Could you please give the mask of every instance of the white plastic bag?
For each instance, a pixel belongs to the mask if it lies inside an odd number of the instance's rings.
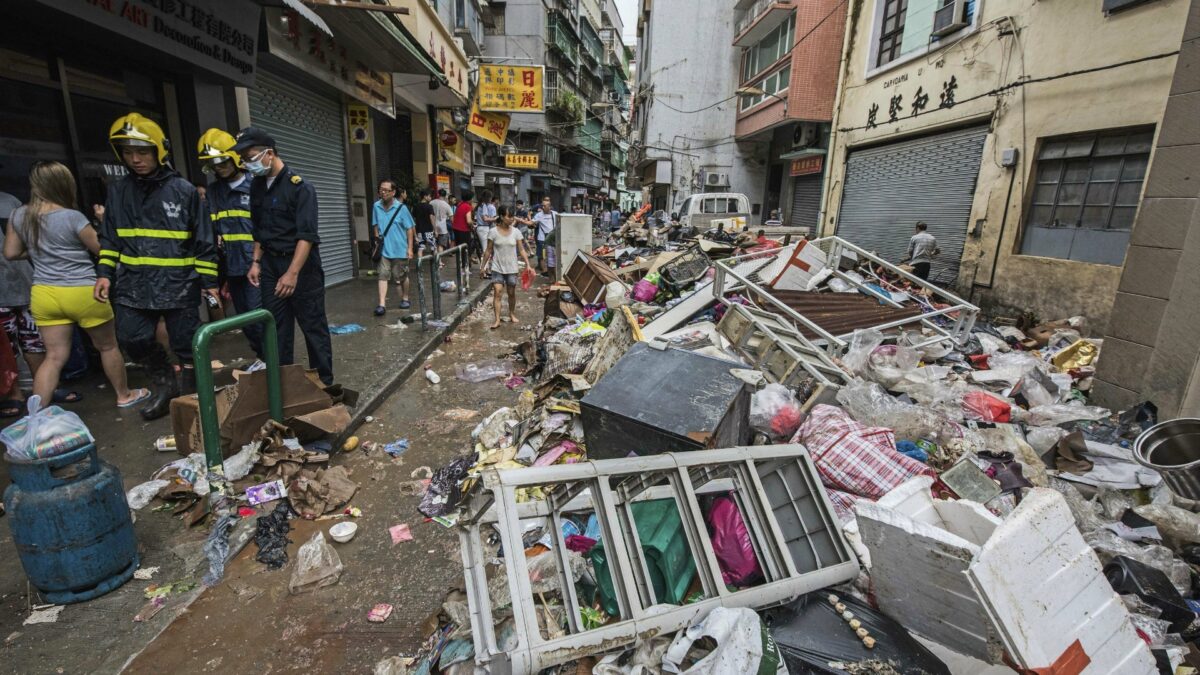
[[[883,335],[879,331],[872,329],[854,331],[847,347],[847,352],[842,358],[843,365],[853,374],[861,375],[865,371],[870,357],[875,348],[883,343]]]
[[[139,510],[149,504],[162,488],[166,487],[170,482],[166,480],[159,479],[155,479],[143,483],[134,487],[127,491],[126,495],[127,503],[130,509],[135,510]]]
[[[25,460],[49,458],[83,447],[94,441],[93,435],[77,414],[53,405],[40,410],[41,398],[37,395],[32,395],[27,402],[29,414],[1,431],[0,440],[8,447],[8,455],[13,458]]]
[[[325,539],[323,533],[318,530],[311,539],[299,548],[297,555],[297,566],[289,582],[289,591],[294,595],[337,583],[343,570],[343,566],[337,553]]]
[[[1035,406],[1029,410],[1030,416],[1029,424],[1036,426],[1055,426],[1068,422],[1080,420],[1086,420],[1093,421],[1105,418],[1111,414],[1109,410],[1094,406],[1088,406],[1078,401],[1069,401],[1071,402],[1044,406]]]
[[[774,439],[787,438],[794,434],[801,421],[800,406],[790,391],[779,383],[770,383],[752,395],[749,420],[752,427]]]
[[[774,640],[753,609],[742,607],[736,608],[716,607],[706,617],[678,633],[663,656],[662,665],[664,672],[691,675],[716,675],[766,673],[788,675],[788,670]],[[706,636],[717,644],[709,653],[693,662],[689,653],[697,641]]]

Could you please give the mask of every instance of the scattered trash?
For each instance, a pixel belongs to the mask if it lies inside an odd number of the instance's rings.
[[[269,502],[283,498],[287,496],[287,488],[282,480],[274,480],[247,488],[245,493],[248,501],[251,505],[257,505]]]
[[[387,444],[383,446],[383,451],[392,457],[398,457],[408,450],[410,446],[409,440],[406,438],[402,438]]]
[[[172,583],[157,585],[152,585],[146,588],[144,592],[145,599],[152,600],[158,598],[164,598],[172,594],[178,594],[188,592],[196,588],[197,583],[189,581],[177,581]]]
[[[457,290],[457,284],[452,280],[448,280],[440,282],[439,286],[439,290],[443,292],[453,292]]]
[[[235,516],[226,514],[220,517],[212,528],[203,546],[203,551],[209,562],[209,572],[201,579],[204,585],[210,587],[219,582],[224,575],[225,565],[230,553],[229,534],[236,520]]]
[[[155,566],[153,567],[140,568],[134,572],[133,578],[137,580],[151,580],[161,567]]]
[[[409,525],[405,524],[397,524],[388,529],[391,539],[393,545],[407,541],[412,541],[413,537]]]
[[[23,625],[31,625],[49,623],[56,623],[65,606],[63,605],[53,605],[49,606],[36,606],[29,616],[24,620]]]
[[[508,361],[487,361],[485,362],[462,364],[456,366],[456,375],[458,379],[473,383],[477,383],[492,379],[509,377],[513,373],[512,362]]]
[[[329,330],[332,335],[340,335],[356,333],[365,331],[365,328],[361,324],[354,323],[340,325],[332,324],[329,325]]]
[[[287,546],[291,541],[287,536],[291,528],[289,521],[289,516],[292,512],[290,505],[285,501],[276,506],[273,512],[257,519],[254,541],[258,549],[256,556],[257,561],[266,565],[269,569],[274,570],[282,568],[288,560]]]
[[[157,451],[162,452],[175,452],[177,449],[176,443],[174,435],[164,435],[157,438],[154,445]]]
[[[775,641],[756,613],[751,609],[742,607],[736,608],[717,607],[701,620],[694,623],[677,635],[662,657],[663,671],[688,675],[720,675],[732,673],[758,673],[762,675],[787,675],[788,671]],[[699,642],[710,646],[701,647]]]
[[[323,533],[318,531],[304,544],[298,550],[296,567],[289,582],[289,591],[293,594],[300,594],[337,583],[343,570],[343,566],[337,553],[325,539]]]
[[[457,421],[467,421],[472,419],[479,415],[479,411],[459,408],[453,408],[443,412],[441,416],[444,418]]]
[[[165,606],[166,602],[164,597],[157,597],[144,604],[135,615],[133,619],[134,622],[144,622],[148,621],[158,614]]]
[[[343,444],[342,448],[343,452],[351,452],[357,448],[359,444],[360,440],[358,436],[349,436]]]
[[[441,380],[440,376],[434,371],[430,365],[426,364],[424,367],[424,374],[427,380],[432,384],[439,384]]]
[[[57,456],[83,447],[94,442],[93,436],[78,415],[55,405],[41,408],[41,396],[31,395],[26,404],[29,414],[0,431],[0,441],[7,447],[7,455],[11,458],[20,460],[41,459]]]
[[[159,493],[162,489],[170,484],[170,480],[154,479],[131,488],[126,494],[126,500],[130,509],[135,510],[140,510],[150,503]]]
[[[510,390],[514,390],[524,385],[526,381],[525,378],[518,375],[513,375],[504,381],[505,386]]]
[[[356,534],[358,529],[358,524],[351,522],[341,522],[332,526],[329,531],[330,536],[335,542],[342,543],[346,543],[353,539]]]
[[[389,618],[393,610],[393,606],[385,603],[376,604],[369,612],[367,619],[369,622],[376,623],[383,623]]]

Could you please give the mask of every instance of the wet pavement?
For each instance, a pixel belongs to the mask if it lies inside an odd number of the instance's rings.
[[[121,666],[159,633],[195,592],[172,596],[165,609],[147,623],[133,623],[133,617],[145,603],[143,591],[149,584],[176,581],[198,582],[208,567],[199,549],[207,535],[207,523],[190,529],[169,512],[153,512],[154,504],[137,513],[135,524],[142,567],[160,567],[152,582],[135,580],[99,599],[66,607],[55,624],[21,625],[38,598],[31,594],[7,531],[0,538],[0,639],[0,672],[39,673],[119,672]],[[420,323],[400,324],[400,316],[418,311],[390,308],[387,315],[377,318],[371,315],[376,303],[376,280],[363,278],[337,286],[327,292],[327,310],[330,324],[359,323],[364,331],[333,336],[336,380],[360,393],[360,408],[412,365],[413,359],[442,341],[441,330],[422,331]],[[146,423],[134,412],[119,411],[113,406],[111,390],[100,373],[69,385],[84,394],[84,401],[66,406],[80,415],[97,438],[100,457],[120,469],[126,489],[145,481],[159,467],[179,456],[154,451],[153,441],[171,431],[169,417]],[[220,335],[214,342],[212,358],[224,366],[215,372],[218,386],[232,382],[232,370],[254,360],[241,334]],[[448,319],[456,309],[457,293],[442,293],[442,308]],[[386,476],[368,468],[353,467],[359,483]],[[130,369],[131,386],[145,386],[146,378],[140,371]],[[302,338],[297,334],[297,363],[307,364]],[[0,468],[0,487],[8,486],[7,468]],[[247,629],[247,638],[261,639],[261,634]],[[231,566],[231,576],[237,575],[237,563]],[[419,447],[409,451],[419,457]],[[286,594],[286,575],[281,586]],[[393,615],[392,626],[400,624]]]
[[[401,489],[425,468],[434,469],[471,449],[470,432],[481,418],[499,406],[514,404],[520,391],[509,391],[500,380],[473,384],[455,379],[454,364],[505,356],[528,332],[507,322],[495,331],[487,329],[491,322],[490,304],[482,306],[471,315],[428,362],[443,380],[434,386],[418,373],[409,379],[376,410],[374,420],[357,430],[361,440],[385,443],[407,437],[412,447],[396,460],[377,450],[370,455],[359,451],[335,457],[334,463],[347,467],[361,488],[351,503],[363,510],[356,538],[347,544],[333,544],[345,568],[338,584],[299,595],[288,595],[288,581],[295,566],[296,549],[318,530],[325,532],[337,521],[293,521],[288,565],[276,572],[255,561],[256,548],[252,542],[230,563],[225,582],[205,593],[128,666],[129,673],[188,672],[368,672],[379,659],[396,654],[413,655],[425,638],[419,624],[439,607],[447,590],[463,585],[457,535],[434,522],[427,522],[416,509],[419,497]],[[540,302],[531,291],[519,294],[518,317],[527,324],[540,316]],[[386,623],[368,623],[366,614],[379,602],[396,608]],[[409,524],[414,539],[393,545],[387,529],[398,524]],[[454,408],[480,412],[471,420],[455,420],[444,415]]]

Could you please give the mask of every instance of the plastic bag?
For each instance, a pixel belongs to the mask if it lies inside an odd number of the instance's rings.
[[[1026,430],[1026,440],[1038,455],[1043,455],[1052,449],[1068,432],[1060,427],[1050,426],[1052,427],[1031,427]]]
[[[963,432],[955,422],[943,413],[925,406],[905,403],[890,395],[876,383],[857,380],[842,388],[837,394],[837,399],[854,419],[866,425],[890,428],[894,431],[896,438],[903,440],[914,440],[927,439],[939,445],[945,445],[962,438]]]
[[[777,383],[771,383],[754,393],[751,399],[749,422],[753,428],[775,439],[790,437],[799,426],[801,420],[800,406],[787,388]]]
[[[634,286],[631,293],[631,297],[636,301],[643,302],[649,302],[658,294],[658,286],[643,279],[638,281]]]
[[[1082,420],[1097,420],[1105,418],[1111,414],[1109,410],[1099,407],[1085,405],[1078,401],[1072,401],[1067,403],[1063,403],[1046,406],[1035,406],[1029,410],[1030,416],[1029,424],[1036,426],[1056,426],[1068,422]]]
[[[892,345],[879,345],[868,356],[864,374],[865,378],[877,382],[889,390],[905,379],[908,373],[919,370],[920,355],[917,351],[909,347],[903,347]],[[943,372],[949,373],[948,369]]]
[[[685,673],[689,675],[726,675],[731,673],[787,675],[788,671],[777,646],[766,627],[752,609],[742,607],[736,608],[716,607],[701,621],[692,624],[685,630],[678,633],[663,656],[662,667],[665,673]],[[702,638],[708,638],[717,645],[700,659],[692,662],[689,654]]]
[[[94,439],[88,428],[76,414],[53,405],[40,410],[41,397],[33,394],[27,402],[29,414],[1,431],[0,439],[7,447],[9,457],[22,460],[41,459],[57,456],[93,443]]]
[[[529,290],[532,286],[535,279],[535,275],[532,269],[528,267],[524,268],[520,274],[520,284],[522,290]]]
[[[476,383],[500,377],[508,377],[513,373],[511,361],[487,361],[476,363],[461,364],[456,367],[456,376],[461,380]]]
[[[1200,515],[1169,504],[1150,504],[1133,508],[1135,513],[1154,523],[1162,534],[1189,543],[1200,543]]]
[[[297,565],[289,583],[289,591],[293,594],[299,594],[337,583],[343,570],[343,566],[337,553],[325,539],[323,533],[318,530],[311,539],[300,547],[297,553]]]
[[[968,418],[986,422],[995,422],[1006,423],[1011,420],[1012,408],[1010,404],[984,391],[976,390],[965,394],[962,402],[963,410]]]
[[[883,335],[879,331],[872,329],[854,331],[850,339],[846,353],[842,358],[843,365],[853,374],[863,374],[867,367],[869,358],[874,350],[883,343]]]
[[[719,496],[713,502],[705,518],[716,558],[722,573],[722,581],[727,585],[742,587],[749,585],[761,577],[762,573],[747,529],[734,500],[727,496]]]
[[[1115,556],[1125,556],[1159,570],[1165,574],[1175,588],[1185,595],[1191,593],[1191,569],[1189,565],[1175,556],[1167,547],[1159,545],[1138,545],[1124,539],[1110,530],[1103,527],[1085,534],[1085,541],[1096,553],[1102,565],[1107,565]]]
[[[126,496],[127,503],[130,509],[135,510],[139,510],[149,504],[162,488],[170,484],[167,480],[156,479],[145,482],[134,487],[127,491]]]
[[[619,281],[611,281],[605,288],[605,303],[608,308],[615,309],[626,304],[629,300],[626,296],[627,291],[625,285]]]

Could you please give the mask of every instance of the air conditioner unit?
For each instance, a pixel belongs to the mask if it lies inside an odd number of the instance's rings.
[[[817,145],[820,137],[820,125],[816,123],[806,122],[800,122],[795,128],[793,134],[792,145],[794,149],[808,148]]]
[[[949,35],[969,25],[965,18],[965,12],[966,0],[944,0],[942,7],[935,11],[931,35],[938,37]]]
[[[730,187],[730,182],[728,173],[718,172],[714,172],[704,171],[702,176],[704,187]]]

